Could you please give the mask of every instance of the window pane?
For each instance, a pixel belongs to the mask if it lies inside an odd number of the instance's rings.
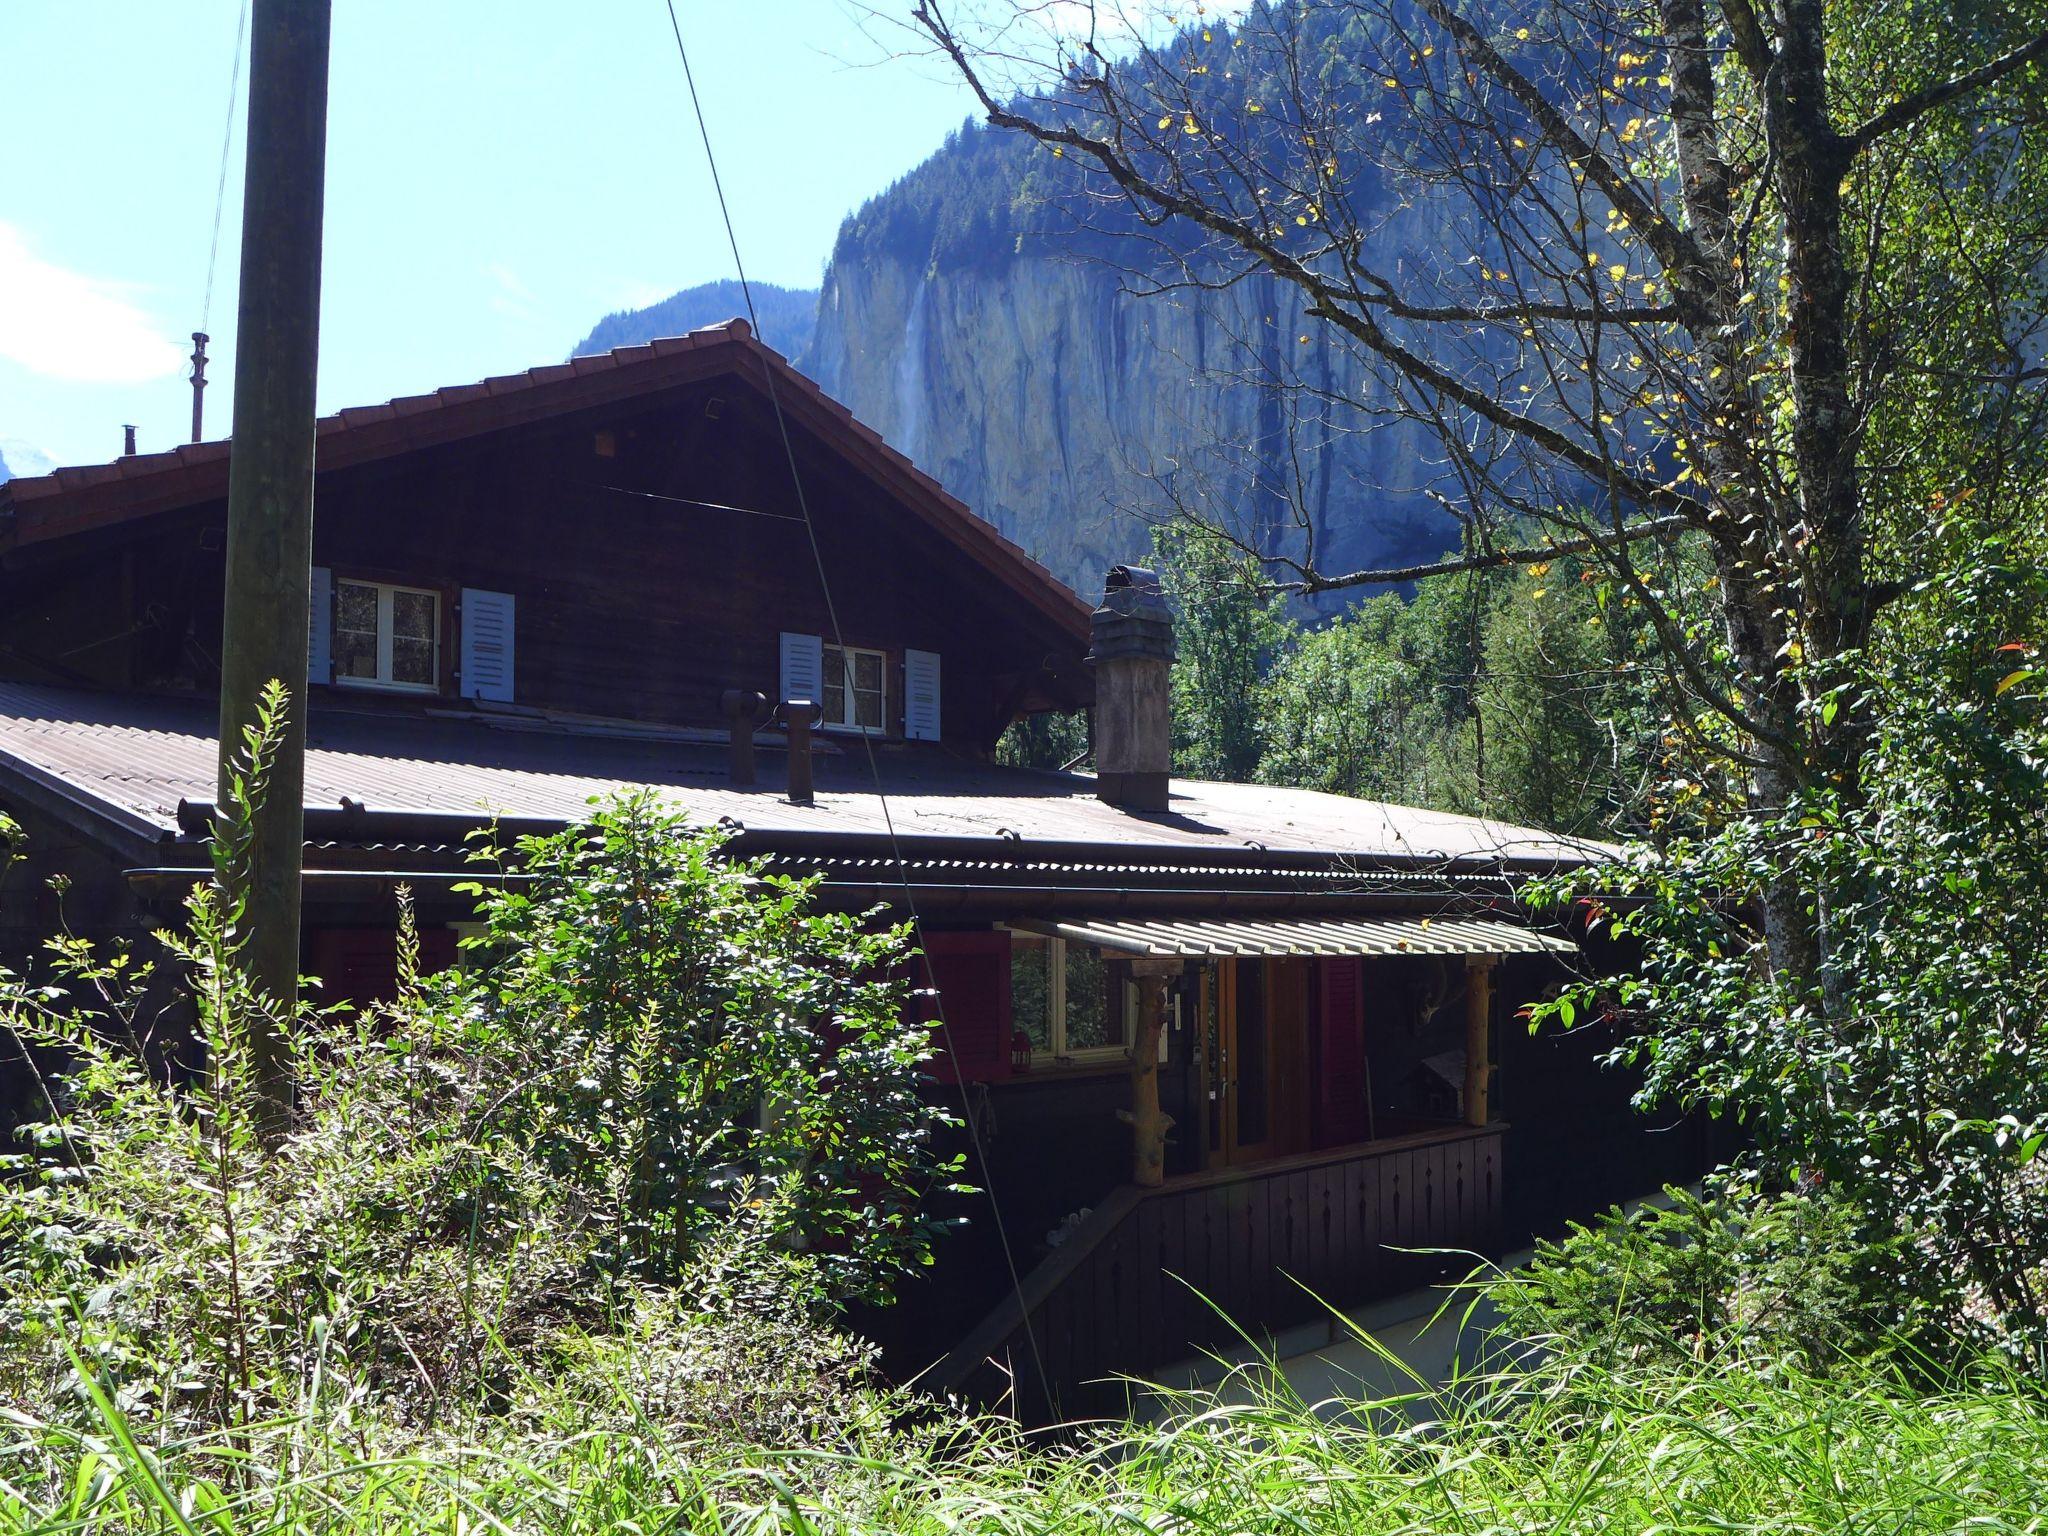
[[[1046,939],[1023,935],[1013,935],[1011,982],[1013,1027],[1023,1030],[1031,1040],[1035,1051],[1049,1050],[1051,1044],[1049,1028],[1051,975],[1049,965],[1050,942]]]
[[[438,598],[433,594],[398,590],[393,592],[393,633],[395,637],[430,641],[434,639],[437,625]]]
[[[882,730],[884,712],[883,695],[879,688],[871,691],[856,688],[854,693],[855,723],[864,729],[873,730]]]
[[[435,647],[433,641],[395,637],[392,644],[392,682],[432,686],[438,681],[435,675]]]
[[[375,586],[345,581],[336,584],[336,612],[333,642],[333,660],[336,676],[374,680],[377,676],[377,626],[378,592]]]
[[[1065,1019],[1066,1047],[1069,1052],[1120,1044],[1111,1034],[1106,1004],[1105,971],[1100,951],[1077,944],[1070,944],[1066,950],[1065,975],[1066,999]]]
[[[856,723],[863,729],[880,731],[884,724],[883,656],[878,652],[858,651],[852,654],[853,665],[851,680]]]
[[[822,723],[830,725],[849,725],[847,698],[847,657],[840,648],[829,644],[822,647],[821,671],[823,699],[819,701],[823,708]]]

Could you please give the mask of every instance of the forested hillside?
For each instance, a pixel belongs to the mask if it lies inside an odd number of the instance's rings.
[[[737,281],[728,279],[688,287],[646,308],[614,312],[601,320],[574,350],[571,356],[583,356],[674,334],[748,315],[746,297]],[[798,360],[810,345],[818,297],[816,291],[791,289],[756,282],[751,289],[764,341],[787,356]]]

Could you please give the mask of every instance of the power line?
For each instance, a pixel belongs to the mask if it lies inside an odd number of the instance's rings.
[[[215,283],[218,251],[224,208],[225,184],[228,171],[248,15],[248,0],[244,0],[239,12],[217,180],[216,198],[199,331],[204,332],[210,329],[210,312]]]
[[[1004,1260],[1018,1304],[1020,1322],[1048,1405],[1055,1399],[1037,1341],[1008,1232],[1003,1221],[968,1084],[956,1071],[966,1129],[977,1159]],[[756,338],[761,334],[751,290],[673,0],[664,0],[738,279]],[[774,415],[836,645],[844,652],[844,636],[790,433],[777,390],[773,364],[762,358],[767,395]],[[860,737],[919,950],[925,951],[925,931],[870,737]],[[942,1000],[933,986],[934,1005],[949,1057],[959,1062]],[[926,978],[936,982],[926,950]]]

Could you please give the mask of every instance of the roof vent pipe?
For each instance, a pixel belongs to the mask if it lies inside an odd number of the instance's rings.
[[[1094,745],[1098,799],[1131,810],[1161,811],[1167,809],[1172,737],[1170,668],[1175,655],[1174,618],[1157,573],[1142,567],[1119,564],[1108,572],[1103,600],[1091,617],[1091,649],[1088,659],[1095,669]]]
[[[768,714],[767,698],[762,693],[742,690],[726,690],[721,697],[721,707],[728,721],[730,740],[729,778],[734,787],[751,787],[755,781],[754,731]]]
[[[124,436],[124,456],[134,456],[138,453],[137,436],[138,427],[134,424],[124,424],[123,428]]]
[[[788,799],[792,804],[808,805],[814,802],[811,744],[812,728],[822,716],[822,708],[808,699],[791,699],[778,706],[775,716],[786,725],[788,736]]]
[[[203,401],[206,384],[205,369],[208,361],[206,349],[210,336],[202,331],[191,333],[195,348],[190,358],[193,365],[190,381],[192,389],[191,443],[201,442],[203,434]]]

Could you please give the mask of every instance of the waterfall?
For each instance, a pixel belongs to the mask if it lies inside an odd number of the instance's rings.
[[[915,462],[919,455],[927,405],[925,372],[930,276],[928,271],[920,277],[906,316],[895,376],[895,428],[892,445]]]

